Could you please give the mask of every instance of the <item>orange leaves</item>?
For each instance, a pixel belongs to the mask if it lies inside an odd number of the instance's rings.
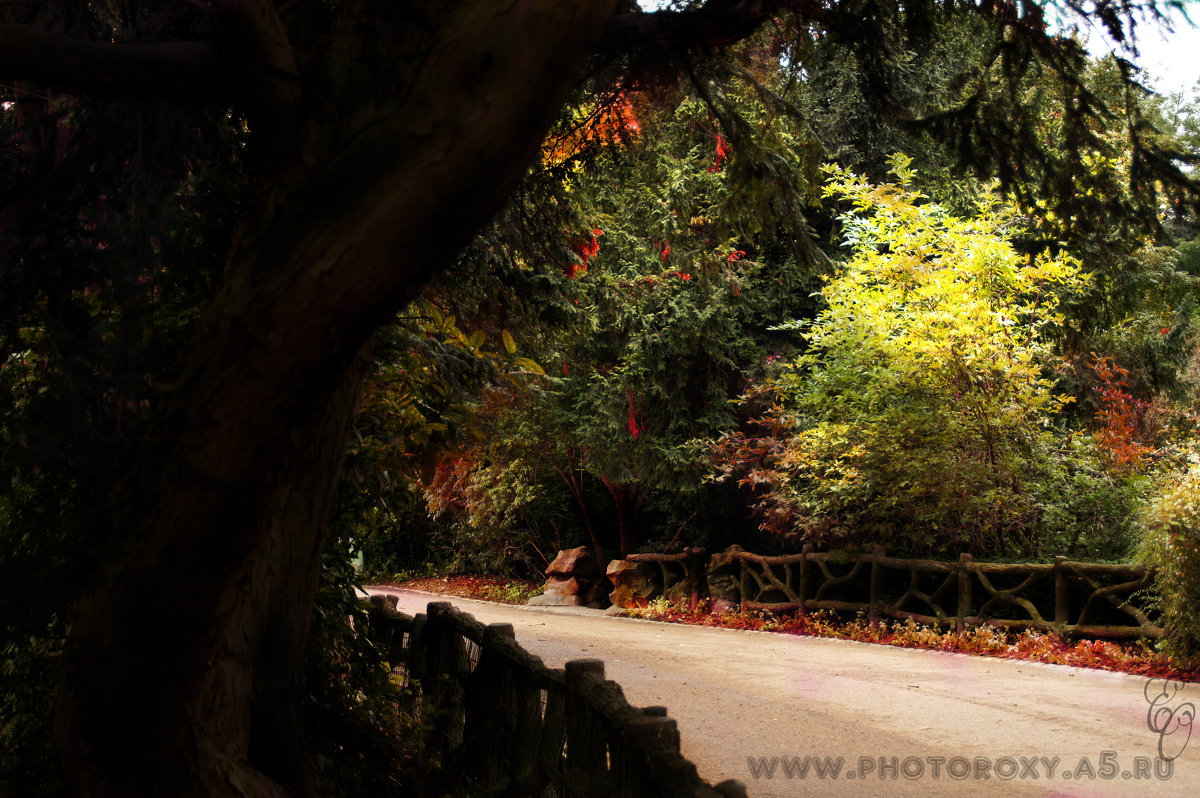
[[[1095,416],[1100,425],[1096,438],[1112,469],[1122,472],[1132,471],[1142,466],[1156,449],[1144,442],[1148,436],[1146,413],[1153,406],[1148,402],[1137,399],[1128,392],[1129,370],[1116,364],[1112,358],[1093,354],[1092,369],[1101,382],[1095,389],[1099,396],[1100,407]]]
[[[626,612],[630,616],[683,624],[750,630],[805,636],[852,640],[908,648],[961,652],[1004,658],[1161,677],[1191,682],[1198,680],[1196,673],[1143,641],[1123,643],[1093,639],[1065,640],[1056,633],[1031,630],[1015,633],[987,625],[966,629],[962,633],[918,624],[913,621],[885,623],[873,626],[865,619],[846,620],[824,610],[802,614],[771,615],[764,612],[717,611],[706,599],[695,609],[662,601],[650,601],[647,606]]]
[[[558,136],[547,140],[543,147],[543,162],[549,166],[556,166],[591,148],[619,145],[629,141],[639,135],[641,127],[629,95],[621,94],[614,99],[594,109],[580,120],[573,128]]]

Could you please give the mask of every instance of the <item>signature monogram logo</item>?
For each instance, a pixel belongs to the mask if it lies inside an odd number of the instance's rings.
[[[1154,678],[1147,681],[1144,690],[1144,694],[1149,706],[1147,714],[1147,728],[1159,736],[1158,750],[1161,760],[1172,761],[1179,757],[1189,742],[1195,713],[1195,706],[1193,702],[1175,701],[1184,686],[1184,682]]]

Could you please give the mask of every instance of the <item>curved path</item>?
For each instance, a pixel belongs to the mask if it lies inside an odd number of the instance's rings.
[[[1185,685],[1175,693],[1142,677],[1066,667],[824,639],[669,624],[608,616],[595,609],[512,606],[391,589],[369,590],[398,596],[402,612],[422,612],[427,602],[448,600],[485,623],[512,623],[519,643],[554,668],[574,658],[603,658],[607,677],[618,681],[632,705],[665,705],[680,728],[683,752],[710,783],[733,777],[746,782],[751,798],[790,798],[794,796],[1200,796],[1200,730],[1189,740],[1190,727],[1161,738],[1170,763],[1156,762],[1161,737],[1148,727],[1149,696],[1177,719],[1186,718],[1188,704],[1200,705],[1200,684]]]

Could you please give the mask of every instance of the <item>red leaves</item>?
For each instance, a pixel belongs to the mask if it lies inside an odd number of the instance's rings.
[[[728,142],[719,134],[716,137],[716,152],[713,164],[706,170],[709,172],[715,172],[722,169],[731,152]]]
[[[632,437],[637,440],[644,426],[639,425],[635,409],[633,393],[631,389],[628,393],[628,417],[627,428]]]
[[[1143,442],[1147,437],[1146,413],[1151,407],[1150,403],[1137,399],[1127,391],[1129,371],[1115,363],[1112,358],[1096,356],[1091,368],[1102,383],[1094,389],[1099,395],[1101,405],[1095,417],[1101,425],[1096,437],[1097,442],[1105,453],[1111,467],[1121,471],[1138,469],[1154,451],[1154,447]]]
[[[663,248],[661,252],[661,259],[664,263],[670,253],[670,248],[669,243],[662,243]]]
[[[618,285],[623,289],[635,286],[644,286],[649,288],[653,288],[657,285],[666,283],[667,278],[674,277],[682,282],[686,282],[692,280],[692,274],[678,270],[673,270],[664,275],[650,275],[634,280],[626,282],[620,282]]]
[[[570,279],[574,279],[579,273],[587,270],[591,258],[595,257],[599,251],[598,237],[603,235],[604,231],[600,229],[592,229],[590,238],[585,235],[568,238],[568,246],[582,259],[582,264],[570,262],[561,265],[564,274]]]
[[[628,613],[632,616],[675,623],[850,640],[908,648],[960,652],[1010,659],[1106,670],[1194,682],[1198,675],[1142,642],[1121,643],[1086,639],[1069,643],[1053,632],[1028,631],[1017,634],[986,626],[969,628],[962,633],[919,625],[913,622],[871,625],[864,619],[845,621],[825,611],[776,616],[763,612],[716,611],[707,600],[694,610],[682,605],[654,602]]]

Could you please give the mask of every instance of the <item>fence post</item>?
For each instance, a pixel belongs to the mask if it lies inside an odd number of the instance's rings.
[[[1065,570],[1062,565],[1068,559],[1062,555],[1054,557],[1055,597],[1055,624],[1061,627],[1066,626],[1069,622],[1069,600]]]
[[[657,757],[665,746],[670,753],[678,753],[678,731],[675,721],[663,715],[644,714],[639,718],[634,718],[622,724],[620,732],[622,746],[626,752],[626,771],[621,774],[621,795],[633,798],[660,798],[663,786],[673,784],[672,779],[662,772],[664,762]]]
[[[490,624],[485,628],[478,661],[468,680],[464,695],[464,726],[462,750],[469,755],[463,766],[485,784],[501,783],[507,776],[511,780],[514,775],[511,771],[514,761],[512,749],[519,720],[519,714],[512,672],[501,652],[506,643],[515,647],[515,636],[512,624]]]
[[[520,669],[513,673],[513,683],[516,689],[517,723],[511,748],[512,761],[510,768],[512,784],[515,790],[530,790],[530,785],[538,781],[538,754],[544,728],[541,700],[541,690],[532,684],[533,672]]]
[[[958,597],[956,619],[956,632],[961,634],[965,627],[966,619],[969,615],[972,599],[972,574],[968,567],[972,559],[970,553],[961,553],[958,569]]]
[[[874,627],[878,626],[880,612],[879,611],[882,598],[882,566],[880,561],[885,555],[885,547],[879,543],[873,547],[871,563],[871,569],[869,581],[869,626]]]
[[[444,616],[452,607],[451,602],[430,602],[427,606],[424,629],[425,653],[422,718],[431,719],[432,723],[429,746],[440,761],[450,750],[452,745],[450,738],[451,719],[453,691],[457,685],[452,685],[453,660],[449,638],[455,631]]]
[[[743,558],[739,558],[740,571],[739,580],[739,611],[743,614],[745,613],[746,597],[747,567],[746,562]]]
[[[691,590],[690,603],[690,611],[695,611],[701,596],[707,596],[708,592],[704,567],[707,551],[705,547],[686,548],[688,577]]]
[[[565,665],[565,678],[567,691],[566,730],[565,796],[605,794],[608,783],[608,762],[607,741],[600,721],[595,711],[585,697],[593,687],[604,681],[604,664],[599,658],[568,661]]]
[[[799,608],[799,615],[806,615],[806,603],[808,599],[810,576],[810,565],[809,560],[812,550],[812,544],[806,543],[802,546],[801,559],[799,566],[799,584],[798,588]]]

